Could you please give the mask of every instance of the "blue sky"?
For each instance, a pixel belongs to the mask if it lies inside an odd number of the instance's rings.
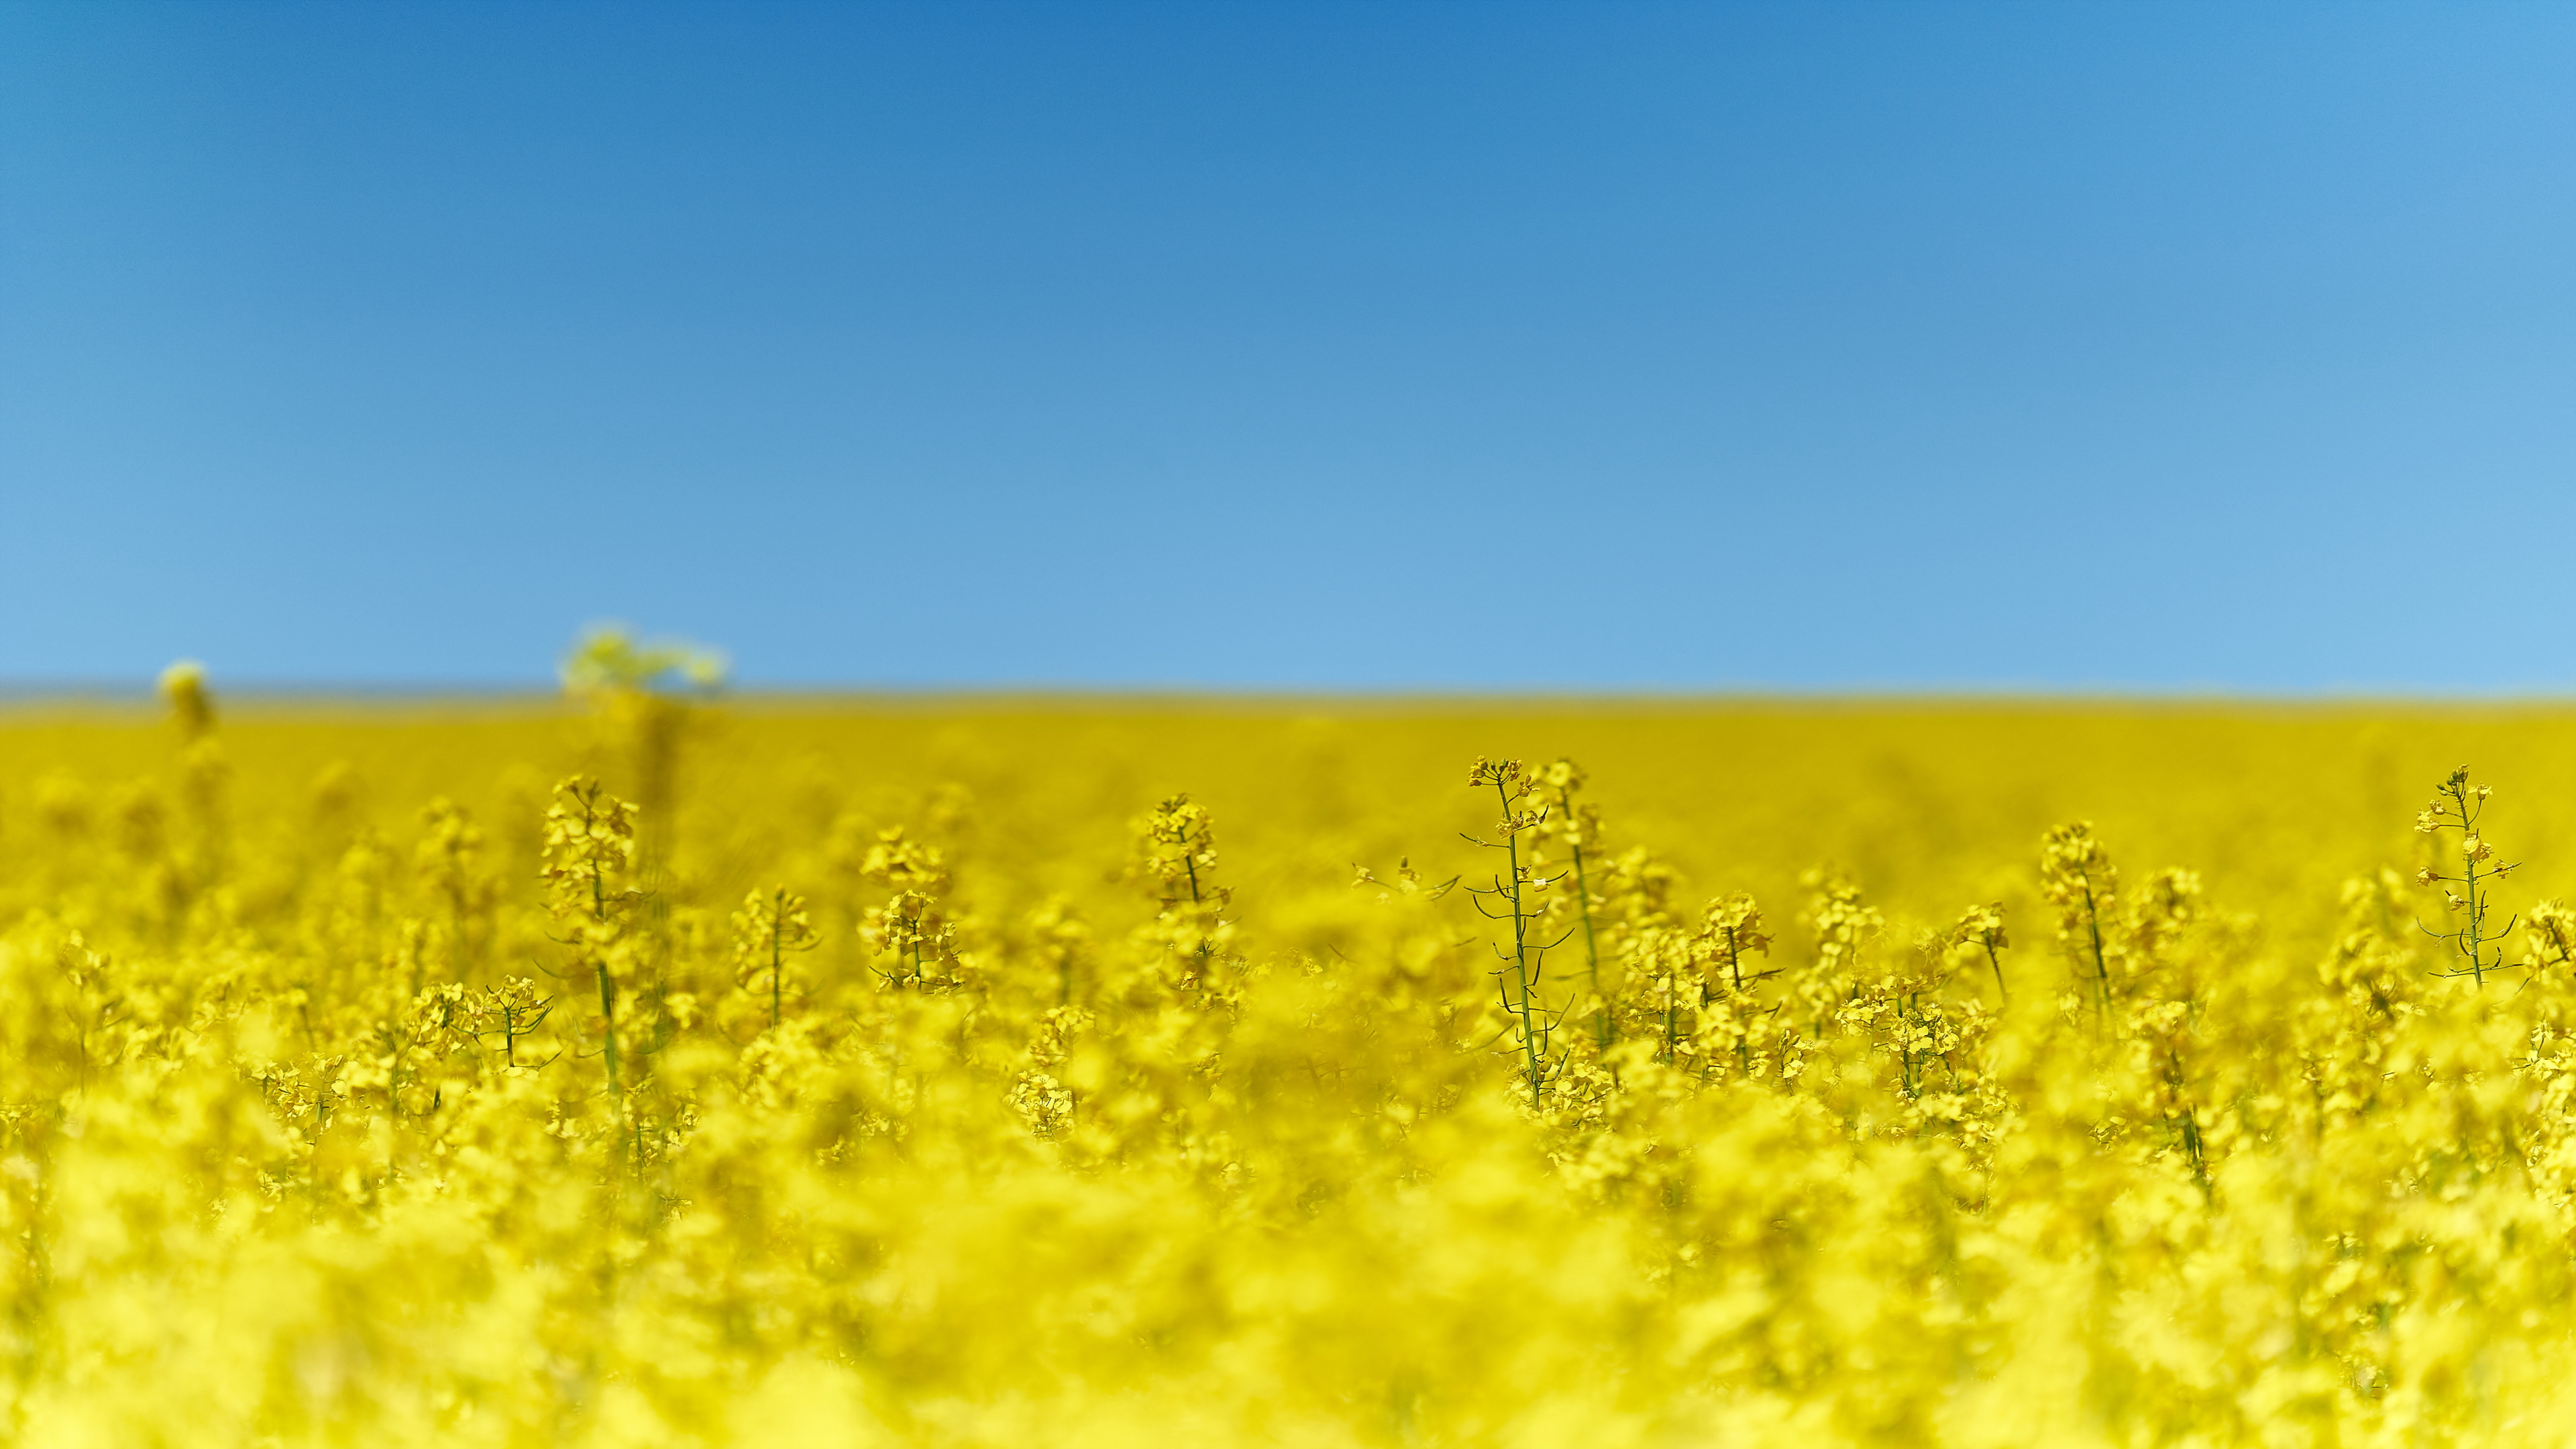
[[[581,624],[611,618],[724,646],[749,684],[1367,688],[2568,690],[2576,485],[2576,8],[2457,5],[692,4],[51,5],[0,5],[0,682],[138,682],[175,655],[204,657],[221,680],[348,685],[537,683]]]

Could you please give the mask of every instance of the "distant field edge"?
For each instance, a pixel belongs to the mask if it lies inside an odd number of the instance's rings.
[[[1356,715],[2041,714],[2561,716],[2576,713],[2576,694],[2528,693],[2159,691],[2151,690],[1580,690],[1048,688],[1031,687],[822,689],[753,687],[727,690],[708,698],[709,704],[750,714],[1143,714]],[[241,720],[325,716],[547,717],[578,711],[579,703],[541,689],[242,685],[228,690],[217,685],[223,712]],[[0,685],[0,724],[68,721],[131,722],[158,717],[160,706],[148,688]]]

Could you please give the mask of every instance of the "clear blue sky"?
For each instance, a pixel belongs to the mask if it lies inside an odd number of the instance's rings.
[[[237,682],[502,684],[541,681],[579,625],[611,617],[725,646],[748,683],[1369,687],[2508,689],[2576,687],[2576,7],[2447,5],[570,4],[60,5],[0,4],[0,681],[135,681],[183,653]]]

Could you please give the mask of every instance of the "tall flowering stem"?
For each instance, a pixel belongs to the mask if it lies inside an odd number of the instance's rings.
[[[1464,835],[1471,844],[1506,852],[1508,872],[1495,875],[1491,885],[1468,887],[1479,909],[1488,919],[1510,922],[1511,945],[1494,947],[1504,964],[1493,973],[1521,1063],[1520,1072],[1535,1107],[1558,1066],[1548,1044],[1557,1021],[1538,999],[1546,952],[1556,944],[1534,941],[1533,928],[1542,912],[1530,898],[1556,879],[1538,877],[1534,867],[1523,859],[1519,837],[1540,827],[1547,817],[1546,808],[1529,803],[1536,786],[1521,761],[1478,758],[1470,770],[1469,787],[1494,789],[1502,814],[1495,841]]]
[[[2118,875],[2106,852],[2094,836],[2089,820],[2056,827],[2044,837],[2041,876],[2043,892],[2059,912],[2060,940],[2081,972],[2099,1022],[2108,1022],[2112,1006],[2111,956],[2105,939],[2104,924],[2118,897]]]
[[[600,1006],[602,1051],[612,1116],[624,1116],[624,1090],[618,1038],[619,976],[629,971],[633,945],[626,930],[626,917],[643,894],[630,884],[636,850],[635,822],[637,807],[607,792],[595,779],[576,775],[561,782],[545,820],[544,850],[549,912],[566,935],[560,938],[595,975]]]
[[[1951,929],[1949,939],[1952,944],[1976,947],[1986,958],[1998,987],[1999,1003],[2009,1005],[2009,990],[2000,961],[2000,951],[2011,944],[2005,926],[2003,905],[1997,902],[1970,908]]]
[[[1616,1037],[1615,1013],[1600,980],[1600,955],[1585,848],[1598,841],[1600,825],[1598,808],[1578,801],[1577,794],[1588,779],[1584,771],[1570,759],[1559,758],[1538,776],[1553,799],[1551,834],[1561,837],[1569,852],[1577,918],[1583,939],[1588,988],[1594,1000],[1596,1046],[1605,1050]]]
[[[2480,820],[2492,787],[2468,784],[2468,768],[2462,765],[2450,774],[2417,819],[2416,831],[2440,841],[2445,830],[2458,830],[2456,874],[2442,869],[2443,853],[2437,844],[2435,862],[2418,871],[2418,883],[2441,886],[2447,908],[2460,923],[2450,930],[2421,929],[2445,944],[2458,963],[2436,974],[2472,977],[2481,988],[2486,974],[2504,967],[2502,941],[2513,932],[2518,916],[2489,931],[2493,884],[2517,867],[2517,863],[2494,864],[2495,850],[2482,836]]]
[[[805,899],[780,886],[764,891],[755,888],[732,918],[734,957],[738,984],[748,991],[766,991],[770,1026],[776,1029],[782,1018],[784,964],[787,953],[811,951],[821,940],[812,926]]]

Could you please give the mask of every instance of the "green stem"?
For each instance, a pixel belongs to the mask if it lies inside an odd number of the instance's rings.
[[[1664,1026],[1662,1059],[1667,1066],[1676,1063],[1678,973],[1667,977],[1665,992]]]
[[[2483,985],[2483,964],[2482,914],[2477,891],[2478,874],[2476,859],[2464,849],[2464,878],[2468,927],[2464,943],[2472,966],[2473,979],[2480,989]],[[2464,840],[2475,838],[2475,827],[2465,787],[2454,786],[2452,790],[2460,817]]]
[[[2095,981],[2098,1011],[2103,1022],[2107,1023],[2110,1003],[2105,952],[2099,920],[2099,915],[2088,868],[2078,872],[2083,888],[2091,953],[2096,969]]]
[[[1512,997],[1508,1007],[1518,1018],[1525,1061],[1525,1074],[1532,1093],[1534,1108],[1539,1102],[1543,1073],[1536,1031],[1532,1018],[1526,939],[1528,925],[1518,864],[1517,845],[1512,798],[1500,779],[1494,781],[1502,807],[1510,872],[1510,892],[1514,937]]]
[[[781,983],[782,965],[783,900],[774,900],[772,931],[772,1003],[771,1026],[774,1030],[780,1024],[782,987]]]
[[[1915,995],[1909,994],[1900,1004],[1900,1045],[1901,1065],[1905,1091],[1909,1097],[1917,1095],[1914,1059],[1911,1052],[1911,1029],[1915,1015]]]
[[[610,1088],[612,1111],[622,1111],[622,1090],[614,1019],[615,989],[606,958],[603,954],[594,961],[603,1018],[603,1054]],[[608,920],[602,866],[594,859],[590,869],[590,881],[594,897],[594,920],[604,928]]]

